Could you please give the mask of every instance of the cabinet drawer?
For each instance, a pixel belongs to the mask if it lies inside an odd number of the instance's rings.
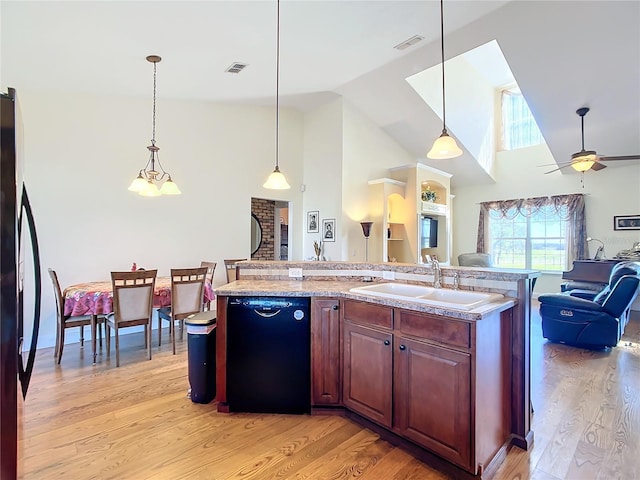
[[[361,324],[377,326],[390,329],[393,328],[393,308],[381,305],[349,300],[343,300],[343,319],[349,321]]]
[[[470,348],[470,324],[453,320],[449,320],[444,317],[396,309],[396,314],[398,321],[397,326],[402,333],[419,337],[458,347],[466,348]]]

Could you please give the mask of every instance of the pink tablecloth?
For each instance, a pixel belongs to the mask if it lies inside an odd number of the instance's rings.
[[[66,288],[63,293],[64,303],[64,316],[72,316],[96,314],[96,315],[109,313],[113,312],[112,285],[111,281],[103,281],[101,282],[92,282],[73,285]],[[153,307],[156,308],[166,307],[171,305],[171,281],[170,277],[157,277],[155,285],[153,301]],[[214,301],[215,297],[212,286],[208,280],[205,284],[205,289],[203,297],[204,302]]]

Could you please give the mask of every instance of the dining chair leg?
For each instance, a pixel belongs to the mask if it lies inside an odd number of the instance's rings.
[[[65,331],[64,324],[62,327],[61,325],[59,340],[57,360],[57,364],[60,364],[63,351],[64,347]]]
[[[80,347],[83,348],[84,346],[84,325],[81,325],[80,328]]]
[[[119,338],[117,322],[114,329],[115,335],[115,342],[116,362],[116,367],[119,367]]]
[[[180,320],[179,322],[180,328],[180,338],[181,342],[183,340],[184,326],[184,320]],[[174,353],[175,355],[175,350]]]
[[[59,320],[56,324],[56,330],[54,354],[54,359],[57,360],[59,351],[59,346],[60,328],[60,324]]]
[[[110,355],[110,328],[108,324],[106,323],[105,323],[106,351],[107,357],[111,356]]]
[[[146,340],[148,356],[148,360],[151,360],[152,356],[151,347],[151,335],[152,331],[151,324],[152,326],[151,319],[149,321],[149,327],[148,329],[145,325]]]
[[[172,347],[173,355],[177,354],[176,353],[176,345],[175,324],[173,318],[172,319],[171,323],[173,327],[172,343]]]
[[[159,313],[158,314],[158,344],[159,348],[161,346],[162,332],[163,319],[161,317]]]
[[[102,349],[103,343],[103,337],[102,332],[103,324],[99,323],[97,325],[98,329],[99,345],[100,349]]]
[[[149,342],[150,336],[147,334],[152,330],[146,325],[144,325],[144,330],[145,348],[148,348],[149,346]]]

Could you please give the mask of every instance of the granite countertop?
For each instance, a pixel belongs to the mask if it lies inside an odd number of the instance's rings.
[[[301,280],[239,280],[216,288],[215,293],[220,296],[282,296],[305,297],[332,297],[345,298],[383,305],[467,320],[479,320],[491,313],[503,311],[512,307],[517,303],[516,299],[507,297],[503,300],[482,305],[472,310],[459,310],[452,308],[438,307],[426,304],[396,299],[375,297],[348,291],[352,288],[372,284],[359,281]]]

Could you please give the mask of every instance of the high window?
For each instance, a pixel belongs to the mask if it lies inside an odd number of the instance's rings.
[[[501,150],[510,150],[542,144],[544,140],[535,120],[532,115],[528,105],[518,87],[501,90],[501,123],[502,127],[501,144]]]

